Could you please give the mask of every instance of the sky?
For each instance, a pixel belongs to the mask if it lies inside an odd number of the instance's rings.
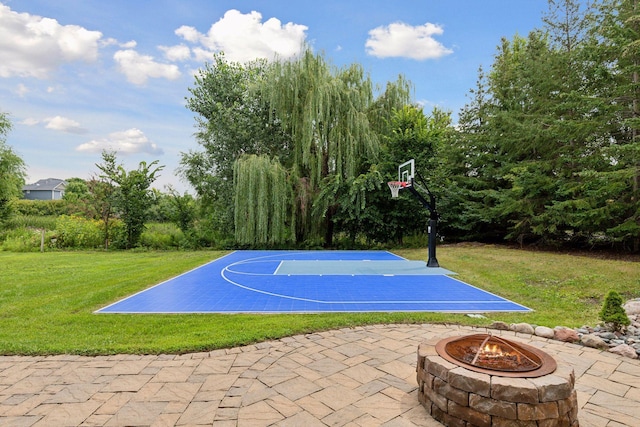
[[[193,190],[176,173],[182,153],[201,149],[195,138],[195,115],[185,107],[197,71],[219,51],[232,61],[242,62],[258,58],[294,58],[305,45],[326,57],[336,68],[358,62],[380,88],[402,75],[414,84],[414,99],[428,113],[435,107],[452,112],[455,121],[477,81],[479,67],[489,70],[502,37],[526,36],[531,30],[542,27],[542,17],[547,10],[547,0],[266,0],[0,0],[0,111],[7,114],[13,126],[6,141],[27,164],[27,184],[46,178],[96,177],[103,149],[114,151],[127,170],[136,169],[141,161],[158,161],[164,168],[153,186],[163,192],[168,185],[181,192]]]

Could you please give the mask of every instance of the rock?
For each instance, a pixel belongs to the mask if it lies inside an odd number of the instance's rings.
[[[507,323],[500,321],[495,321],[491,324],[490,328],[501,330],[509,330],[509,326]]]
[[[545,338],[554,338],[555,333],[553,329],[543,326],[537,326],[534,331],[536,336],[544,337]]]
[[[509,327],[510,330],[521,333],[529,334],[533,335],[535,331],[534,329],[530,324],[526,323],[518,323],[516,324],[511,324]]]
[[[637,299],[630,300],[623,304],[623,307],[627,315],[635,315],[640,314],[640,298],[635,298]]]
[[[638,357],[634,348],[626,344],[622,344],[615,347],[609,349],[609,352],[621,355],[625,357],[635,359]]]
[[[554,339],[565,342],[576,342],[580,340],[577,332],[572,329],[561,327],[556,327],[554,330]]]
[[[588,334],[594,331],[591,330],[591,332],[588,328],[582,327],[577,329],[576,332],[580,334]]]
[[[589,347],[603,349],[607,349],[608,347],[607,343],[603,339],[598,336],[594,334],[588,334],[581,337],[580,342],[584,345]]]
[[[596,334],[598,336],[604,340],[613,340],[618,338],[615,333],[609,332],[600,332]]]

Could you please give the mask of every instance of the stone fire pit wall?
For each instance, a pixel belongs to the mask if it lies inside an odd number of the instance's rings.
[[[575,377],[573,369],[568,365],[557,360],[558,366],[555,372],[536,378],[511,378],[474,372],[449,362],[437,355],[434,342],[419,344],[417,365],[418,399],[431,416],[446,426],[468,427],[472,426],[529,427],[563,426],[578,427],[578,405],[574,387]]]

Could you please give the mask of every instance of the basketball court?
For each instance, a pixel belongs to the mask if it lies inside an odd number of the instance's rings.
[[[528,308],[455,279],[455,273],[440,267],[428,267],[424,261],[409,261],[388,251],[236,251],[225,256],[103,308],[96,313],[308,313],[335,312],[447,312],[454,313],[529,312]]]

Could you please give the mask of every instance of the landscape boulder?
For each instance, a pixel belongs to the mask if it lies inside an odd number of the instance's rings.
[[[580,340],[581,343],[586,346],[589,347],[601,349],[608,349],[609,347],[607,343],[603,339],[598,336],[594,334],[588,334],[582,336]]]
[[[520,333],[528,334],[533,335],[535,331],[534,330],[533,326],[527,323],[518,323],[516,324],[511,324],[509,328],[511,330]]]
[[[628,300],[625,304],[624,302],[623,307],[627,315],[636,315],[640,314],[640,298],[635,298],[637,299]]]
[[[556,327],[554,330],[554,339],[564,342],[568,342],[572,343],[581,340],[578,334],[575,330],[564,327]]]
[[[635,359],[638,357],[636,353],[636,350],[631,346],[627,344],[622,344],[615,347],[609,349],[609,352],[617,354],[626,357],[630,358]]]
[[[542,326],[537,326],[535,329],[535,335],[538,336],[545,338],[553,339],[555,335],[555,331],[552,329],[548,327]]]
[[[509,330],[509,325],[506,323],[502,321],[494,321],[491,325],[490,327],[494,329],[501,330]]]

